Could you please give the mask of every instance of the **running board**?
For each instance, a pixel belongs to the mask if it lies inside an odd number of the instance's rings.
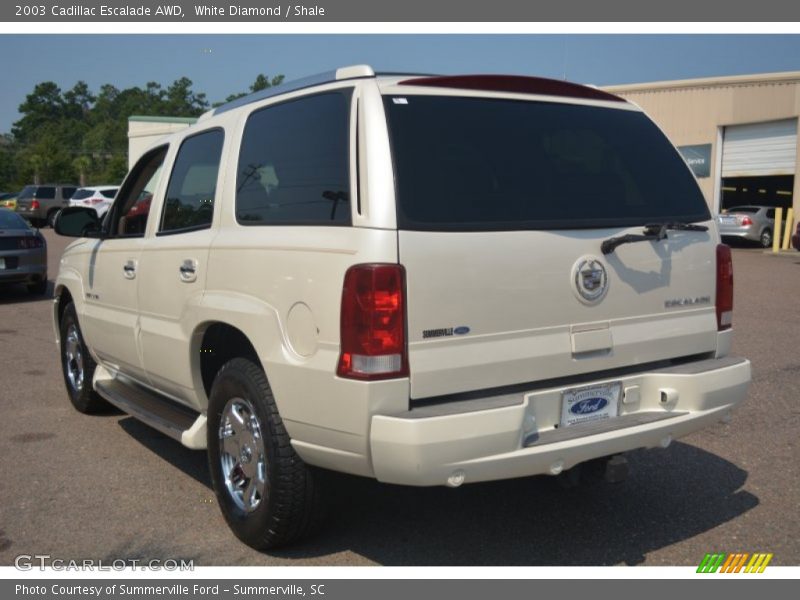
[[[592,423],[579,424],[568,427],[554,429],[538,433],[534,433],[526,437],[524,441],[524,447],[538,446],[567,441],[584,437],[652,423],[689,414],[685,412],[647,411],[645,412],[633,413]]]
[[[132,382],[130,383],[114,378],[95,380],[94,387],[98,394],[117,408],[164,434],[191,448],[205,448],[204,432],[207,418],[200,413],[173,401]]]

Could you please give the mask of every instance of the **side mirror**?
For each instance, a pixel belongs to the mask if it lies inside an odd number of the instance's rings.
[[[69,237],[83,237],[98,238],[102,237],[102,231],[101,222],[98,218],[95,210],[90,208],[82,207],[65,207],[57,213],[54,223],[54,229],[57,234]]]

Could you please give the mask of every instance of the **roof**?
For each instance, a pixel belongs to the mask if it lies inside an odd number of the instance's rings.
[[[601,87],[605,91],[616,94],[624,94],[649,91],[710,87],[721,87],[739,85],[795,83],[800,83],[800,71],[791,71],[787,72],[780,72],[713,77],[677,80],[672,80],[640,83],[605,86]]]
[[[197,122],[197,118],[189,117],[154,116],[136,115],[128,116],[128,122],[156,122],[165,123],[188,124],[193,124]]]

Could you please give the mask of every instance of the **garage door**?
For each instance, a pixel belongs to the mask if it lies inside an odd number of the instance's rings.
[[[797,119],[786,120],[726,127],[724,131],[722,163],[722,177],[732,177],[787,175],[793,175],[795,171],[797,148]]]

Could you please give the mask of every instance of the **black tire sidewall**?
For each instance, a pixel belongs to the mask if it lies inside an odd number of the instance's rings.
[[[268,389],[264,389],[254,380],[252,371],[253,363],[244,359],[234,359],[225,365],[214,381],[209,398],[207,436],[209,468],[213,485],[220,508],[227,523],[237,537],[250,546],[256,547],[262,544],[265,534],[273,524],[275,496],[273,492],[276,476],[275,472],[278,458],[275,443],[274,423],[269,417],[267,404],[274,402]],[[222,413],[228,400],[234,397],[245,398],[253,407],[257,416],[264,444],[267,464],[265,497],[254,511],[246,512],[237,506],[226,488],[219,457],[220,447],[218,434]]]
[[[95,398],[92,388],[92,378],[94,374],[95,364],[84,341],[82,332],[77,318],[77,314],[73,303],[69,303],[64,310],[60,323],[60,347],[59,351],[62,373],[68,394],[72,403],[77,410],[84,413],[91,413],[99,408],[98,399]],[[74,322],[79,336],[84,365],[84,377],[83,384],[80,390],[74,390],[69,381],[67,374],[65,359],[66,347],[65,342],[68,328]]]

